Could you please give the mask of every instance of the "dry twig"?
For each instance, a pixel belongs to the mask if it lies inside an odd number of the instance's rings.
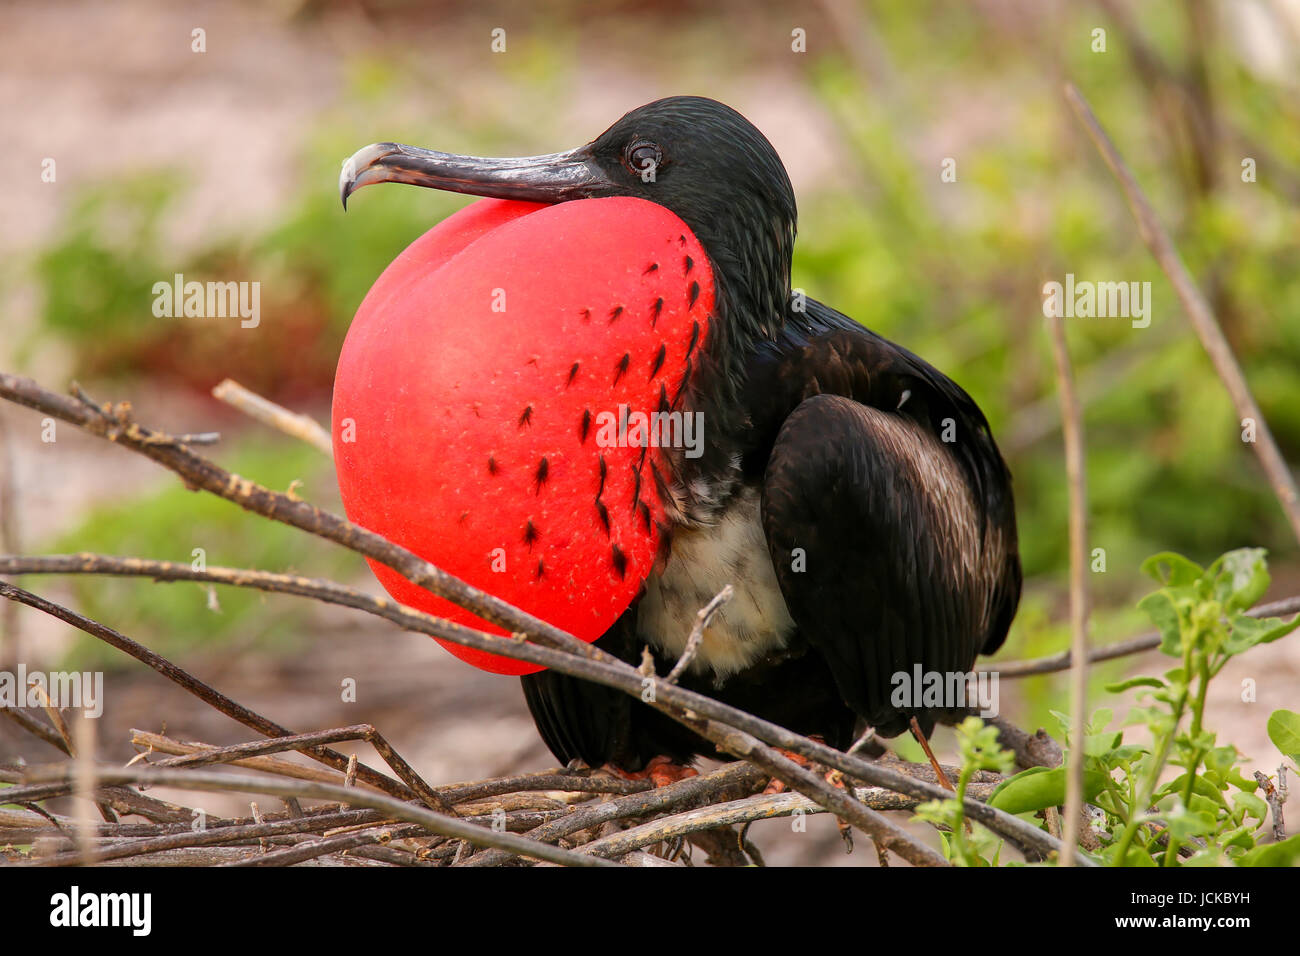
[[[1048,318],[1061,402],[1069,500],[1070,599],[1072,639],[1071,696],[1071,736],[1073,747],[1067,773],[1067,792],[1061,866],[1072,866],[1078,840],[1083,801],[1083,762],[1084,714],[1087,704],[1088,627],[1087,560],[1087,513],[1086,474],[1082,413],[1077,399],[1062,316],[1055,314]]]
[[[1198,289],[1168,234],[1161,225],[1144,193],[1082,94],[1072,83],[1065,86],[1066,98],[1121,187],[1145,243],[1173,286],[1187,316],[1227,390],[1242,423],[1253,422],[1255,427],[1255,452],[1296,537],[1300,541],[1300,495],[1293,476],[1247,383],[1244,374],[1209,305]]]
[[[310,444],[328,457],[334,456],[330,434],[309,416],[293,412],[260,396],[231,379],[225,379],[212,389],[211,393],[215,398],[228,404],[247,415],[292,437]]]

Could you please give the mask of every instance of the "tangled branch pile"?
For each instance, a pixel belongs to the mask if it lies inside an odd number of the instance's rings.
[[[576,864],[665,862],[680,859],[686,844],[702,848],[710,862],[740,864],[762,860],[743,833],[723,829],[767,817],[827,811],[913,865],[947,865],[940,854],[882,814],[952,795],[935,784],[931,768],[845,754],[675,685],[676,674],[660,676],[636,669],[445,574],[416,555],[289,494],[278,493],[232,473],[192,450],[193,436],[174,437],[135,422],[128,404],[98,404],[74,387],[72,396],[57,395],[22,377],[1,374],[0,395],[153,459],[178,474],[190,488],[217,494],[258,515],[297,527],[383,562],[433,592],[510,631],[509,638],[469,629],[324,579],[93,554],[0,557],[0,574],[75,573],[140,576],[162,581],[193,580],[297,595],[372,613],[405,628],[591,679],[642,697],[648,681],[654,687],[654,706],[702,734],[742,762],[661,788],[597,771],[571,769],[433,788],[369,725],[299,735],[232,700],[123,634],[15,585],[0,582],[0,595],[52,615],[130,655],[267,739],[230,747],[214,747],[136,731],[132,737],[144,760],[121,769],[96,763],[51,706],[48,723],[17,707],[1,712],[66,756],[62,763],[0,766],[7,801],[25,809],[0,811],[0,842],[33,846],[33,854],[11,854],[18,863],[65,864],[98,861],[276,864],[320,861],[410,865],[489,865],[525,861]],[[241,819],[208,818],[200,810],[159,801],[141,791],[150,786],[266,794],[284,802],[285,810]],[[1059,851],[1059,841],[1050,834],[981,802],[999,777],[983,773],[967,792],[966,813],[1039,859]],[[79,793],[99,808],[103,823],[53,816],[38,801]],[[327,745],[361,739],[379,751],[391,773],[362,765]],[[304,767],[270,755],[297,750],[330,769]],[[261,772],[257,775],[198,769],[216,764]],[[786,792],[760,793],[771,778],[780,781]],[[140,815],[149,823],[120,823],[119,815]],[[305,810],[301,801],[326,801]]]

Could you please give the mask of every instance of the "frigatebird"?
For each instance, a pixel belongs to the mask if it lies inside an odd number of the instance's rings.
[[[898,674],[962,674],[1002,644],[1019,601],[1021,577],[1010,475],[981,410],[963,389],[918,356],[791,286],[797,202],[776,149],[741,113],[711,99],[676,95],[632,110],[585,147],[543,156],[488,160],[385,142],[364,147],[343,164],[341,198],[368,184],[393,181],[486,197],[426,236],[393,264],[363,304],[344,347],[335,394],[336,458],[349,515],[633,664],[648,648],[661,675],[677,662],[700,609],[727,583],[735,594],[711,623],[681,683],[842,749],[867,727],[888,738],[910,729],[923,736],[964,710],[959,702],[898,701]],[[635,771],[715,754],[703,738],[627,694],[551,671],[522,676],[527,705],[556,758]],[[621,436],[631,408],[681,414],[702,425],[697,444],[594,441],[593,413],[618,409]],[[447,613],[444,605],[376,565],[383,582],[398,599]],[[512,567],[487,567],[493,546],[508,541]],[[489,311],[488,291],[525,303]],[[352,444],[339,440],[340,420],[356,424]]]

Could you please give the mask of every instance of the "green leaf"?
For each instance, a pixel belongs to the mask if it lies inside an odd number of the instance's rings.
[[[1067,714],[1060,711],[1049,709],[1049,713],[1055,718],[1062,736],[1067,736],[1070,732],[1072,728],[1072,718]]]
[[[1208,817],[1212,822],[1216,820],[1221,805],[1226,810],[1227,804],[1218,790],[1214,788],[1212,798],[1197,793],[1193,794],[1189,803],[1188,808],[1191,812]]]
[[[1226,553],[1222,558],[1222,573],[1215,579],[1215,597],[1222,603],[1227,611],[1244,610],[1254,605],[1265,593],[1270,583],[1270,579],[1265,558],[1266,550],[1261,548],[1242,548]]]
[[[1244,792],[1252,793],[1259,788],[1259,783],[1252,778],[1247,778],[1242,775],[1240,769],[1234,766],[1226,776],[1226,781]]]
[[[1153,722],[1158,719],[1162,711],[1155,707],[1132,707],[1125,719],[1125,726],[1130,726],[1149,725]]]
[[[1220,747],[1215,747],[1206,754],[1204,759],[1207,769],[1214,771],[1221,775],[1227,775],[1239,756],[1235,746],[1231,745]]]
[[[1109,693],[1118,693],[1138,686],[1163,687],[1164,683],[1160,678],[1147,676],[1137,676],[1115,683],[1105,684],[1104,689]]]
[[[1238,865],[1256,867],[1291,867],[1300,862],[1300,833],[1279,843],[1260,846],[1243,854],[1238,860]]]
[[[1101,757],[1111,752],[1122,743],[1122,732],[1103,733],[1089,735],[1084,738],[1084,752],[1087,757]]]
[[[1254,824],[1244,824],[1219,835],[1217,839],[1220,846],[1225,849],[1230,847],[1242,850],[1249,850],[1255,846],[1254,832],[1258,827],[1258,823]]]
[[[1269,809],[1267,803],[1253,794],[1241,792],[1232,795],[1232,802],[1234,809],[1262,821],[1269,815]]]
[[[1142,564],[1140,570],[1167,586],[1181,586],[1195,583],[1204,574],[1204,569],[1179,554],[1172,552],[1161,552],[1147,559]]]
[[[1160,591],[1147,596],[1138,603],[1138,607],[1147,614],[1161,635],[1160,651],[1170,656],[1181,657],[1181,627],[1179,617],[1173,602],[1167,593]]]
[[[1269,643],[1287,635],[1300,626],[1300,613],[1289,621],[1279,618],[1254,618],[1235,612],[1230,619],[1232,633],[1223,646],[1224,651],[1230,655],[1238,654],[1258,644]]]
[[[1296,763],[1300,763],[1300,713],[1281,709],[1271,713],[1267,723],[1267,731],[1270,739],[1279,751]]]
[[[1096,710],[1093,714],[1091,719],[1088,723],[1086,729],[1089,734],[1100,734],[1104,731],[1113,718],[1113,711],[1109,708],[1102,707]]]
[[[1222,804],[1225,808],[1227,805],[1220,790],[1203,776],[1198,774],[1193,778],[1192,793]],[[1187,784],[1188,775],[1184,773],[1163,784],[1158,792],[1166,795],[1181,794]]]
[[[1156,863],[1145,847],[1136,844],[1130,845],[1123,861],[1116,860],[1118,853],[1118,844],[1114,844],[1103,851],[1104,858],[1114,866],[1139,867],[1157,867]]]
[[[1051,768],[1035,767],[1022,772],[998,785],[988,800],[988,804],[1011,814],[1026,813],[1064,804],[1066,789],[1066,771],[1064,767]],[[1109,777],[1101,771],[1084,771],[1084,800],[1091,800],[1106,787]]]
[[[1130,762],[1141,755],[1149,752],[1147,747],[1136,744],[1128,744],[1115,748],[1109,755],[1110,759],[1115,762]]]
[[[1210,812],[1190,810],[1180,805],[1165,815],[1165,819],[1171,832],[1176,836],[1184,840],[1192,837],[1201,836],[1215,832],[1215,816]]]

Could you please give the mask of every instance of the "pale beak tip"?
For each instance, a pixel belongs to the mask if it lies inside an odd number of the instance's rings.
[[[354,157],[350,157],[343,162],[339,180],[339,189],[340,197],[344,211],[347,211],[347,203],[356,179]]]

